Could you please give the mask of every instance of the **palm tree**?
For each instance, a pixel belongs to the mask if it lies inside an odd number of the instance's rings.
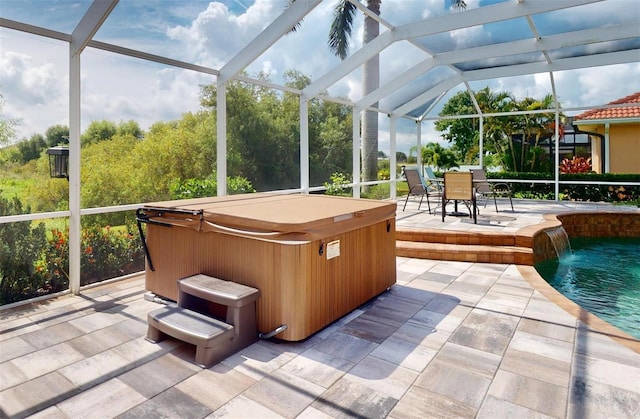
[[[528,159],[529,169],[532,172],[536,166],[540,141],[547,138],[552,135],[551,129],[555,127],[555,114],[550,112],[541,114],[525,114],[522,116],[523,120],[523,141],[521,153],[521,167],[524,172],[525,164]],[[541,100],[530,98],[526,98],[518,103],[519,110],[528,110],[551,109],[555,103],[553,95],[548,94]],[[532,145],[530,139],[534,140]]]
[[[438,143],[431,142],[422,147],[422,157],[423,165],[426,164],[433,167],[438,171],[442,169],[446,170],[455,167],[459,167],[455,154],[450,148],[445,148]]]
[[[510,170],[514,170],[516,159],[515,149],[512,141],[513,135],[517,130],[516,126],[518,118],[513,116],[499,116],[485,117],[484,128],[484,143],[487,147],[487,150],[498,154],[501,158],[501,166]],[[475,93],[475,97],[482,113],[503,113],[515,110],[515,100],[510,92],[495,92],[486,87]]]
[[[348,41],[351,35],[352,27],[357,8],[350,0],[338,0],[333,16],[330,29],[328,42],[330,50],[343,61],[347,57]],[[378,112],[366,110],[363,114],[361,125],[362,138],[363,181],[377,180],[378,130]],[[376,55],[363,64],[363,97],[379,88],[379,56]],[[363,45],[379,36],[379,22],[372,17],[365,15],[363,38]],[[366,1],[366,6],[374,15],[380,15],[381,0],[357,0],[364,3]],[[450,0],[451,7],[458,11],[466,8],[466,2],[462,0]],[[296,0],[290,0],[291,4]],[[376,102],[373,107],[377,106]]]

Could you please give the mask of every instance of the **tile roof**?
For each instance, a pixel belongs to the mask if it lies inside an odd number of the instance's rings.
[[[610,119],[633,118],[640,118],[640,92],[637,92],[623,98],[610,102],[609,105],[636,103],[639,105],[637,106],[603,109],[595,109],[587,111],[575,116],[574,120],[595,120]]]

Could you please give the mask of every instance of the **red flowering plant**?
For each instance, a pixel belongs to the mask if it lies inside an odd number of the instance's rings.
[[[144,266],[144,255],[138,238],[133,235],[128,228],[117,228],[93,226],[82,229],[81,238],[81,286],[107,279],[143,270]],[[54,228],[51,233],[45,259],[47,269],[51,282],[68,282],[68,259],[69,255],[68,230],[63,231]]]
[[[582,157],[573,156],[572,159],[565,158],[560,162],[559,169],[561,174],[586,173],[592,172],[592,166],[591,159]]]
[[[53,289],[67,288],[69,276],[68,274],[69,266],[68,256],[69,250],[68,235],[68,228],[64,231],[59,229],[51,229],[51,238],[48,238],[48,244],[46,251],[45,259],[44,263],[39,264],[40,270],[47,268],[47,279]]]
[[[139,271],[144,269],[144,256],[138,238],[131,234],[129,229],[93,226],[83,229],[82,236],[81,273],[81,281],[82,285]]]

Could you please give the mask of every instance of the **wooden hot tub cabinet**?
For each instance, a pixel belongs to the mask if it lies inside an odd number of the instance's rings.
[[[200,273],[258,288],[261,296],[257,301],[256,312],[259,333],[268,333],[285,324],[287,329],[275,336],[283,340],[298,341],[306,338],[392,286],[396,280],[395,243],[395,203],[319,195],[287,195],[254,194],[247,195],[164,202],[148,204],[138,210],[139,217],[147,224],[146,241],[148,256],[146,271],[146,288],[155,294],[177,301],[179,279]]]

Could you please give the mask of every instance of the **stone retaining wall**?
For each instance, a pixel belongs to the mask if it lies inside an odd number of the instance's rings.
[[[537,226],[538,230],[533,235],[534,264],[550,258],[557,257],[554,246],[546,232],[561,225],[566,231],[569,238],[580,237],[640,237],[640,213],[600,212],[578,212],[574,213],[566,213],[546,216],[547,222]]]

